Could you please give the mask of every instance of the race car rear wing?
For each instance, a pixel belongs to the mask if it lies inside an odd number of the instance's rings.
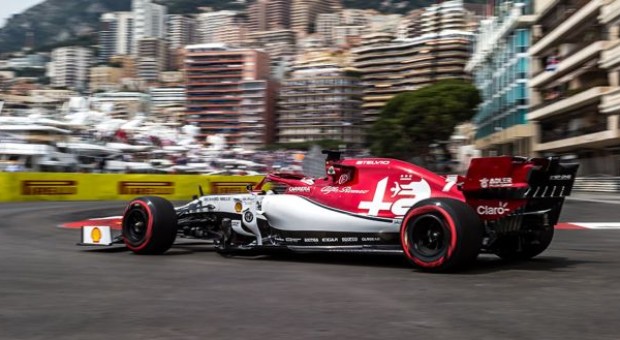
[[[518,229],[521,225],[531,223],[541,223],[545,225],[555,225],[558,220],[565,197],[571,193],[578,168],[578,164],[572,163],[561,163],[559,159],[554,157],[544,158],[530,158],[503,156],[473,159],[465,177],[459,178],[458,182],[467,202],[484,221],[516,219],[513,228]],[[528,217],[524,222],[523,217]]]
[[[462,180],[462,185],[461,189],[467,198],[509,198],[518,199],[566,197],[571,193],[579,164],[573,163],[560,163],[559,159],[554,157],[544,158],[531,158],[502,156],[472,159],[466,175]]]

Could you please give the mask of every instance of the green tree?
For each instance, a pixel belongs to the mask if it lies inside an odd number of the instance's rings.
[[[438,82],[411,92],[401,93],[390,100],[384,107],[378,119],[368,133],[368,143],[373,154],[380,156],[411,160],[415,157],[423,157],[429,154],[429,145],[434,142],[449,139],[456,125],[473,117],[476,107],[480,102],[480,96],[478,91],[470,82],[456,79],[449,79]]]

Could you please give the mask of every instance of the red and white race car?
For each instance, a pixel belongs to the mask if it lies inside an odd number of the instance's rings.
[[[202,195],[184,205],[176,207],[162,197],[139,197],[129,203],[120,222],[121,233],[115,236],[108,226],[86,226],[82,228],[82,245],[110,245],[123,242],[132,252],[139,254],[160,254],[166,252],[179,237],[213,241],[218,252],[230,255],[268,253],[275,250],[337,252],[403,253],[418,268],[431,271],[457,269],[473,261],[480,252],[492,253],[506,259],[528,259],[541,253],[550,245],[565,197],[570,194],[578,165],[561,163],[555,158],[525,158],[504,156],[473,159],[466,175],[444,177],[412,164],[394,159],[376,158],[342,159],[338,152],[327,152],[325,178],[310,178],[294,174],[272,173],[246,194]]]

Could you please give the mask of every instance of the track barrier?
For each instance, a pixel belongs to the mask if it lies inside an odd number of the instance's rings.
[[[85,200],[129,200],[138,196],[156,195],[172,200],[190,200],[193,195],[199,195],[198,186],[202,186],[204,194],[245,193],[247,185],[256,185],[264,176],[225,176],[185,175],[119,174],[67,173],[39,173],[17,172],[15,173],[0,173],[0,202],[38,201]]]

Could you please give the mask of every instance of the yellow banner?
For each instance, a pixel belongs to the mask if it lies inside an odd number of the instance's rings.
[[[0,201],[34,201],[57,200],[127,200],[139,196],[161,196],[171,200],[189,200],[194,195],[199,195],[199,185],[205,194],[244,193],[248,185],[256,185],[264,176],[223,176],[123,174],[45,173],[23,173],[0,173]]]

